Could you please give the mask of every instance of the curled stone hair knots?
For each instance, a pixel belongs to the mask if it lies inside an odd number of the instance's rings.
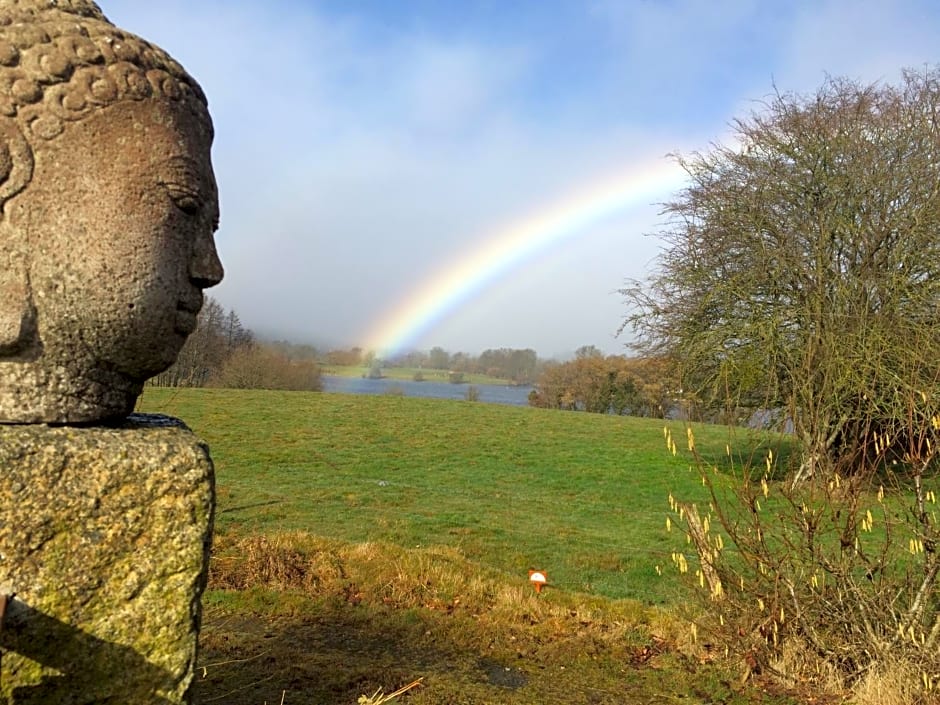
[[[81,119],[94,109],[125,100],[140,100],[152,97],[188,101],[196,110],[205,111],[207,101],[201,89],[182,67],[162,50],[108,22],[95,3],[84,0],[0,0],[0,115],[16,119],[29,142],[35,139],[52,139],[62,132],[64,123]]]
[[[29,246],[23,234],[12,230],[5,214],[8,201],[28,187],[34,169],[34,152],[43,141],[55,139],[69,122],[80,121],[93,111],[122,101],[154,98],[176,102],[198,114],[211,132],[206,97],[196,81],[163,50],[109,22],[96,3],[86,0],[0,0],[0,251],[8,259],[0,273],[0,358],[25,354],[34,347],[35,334],[28,273]]]

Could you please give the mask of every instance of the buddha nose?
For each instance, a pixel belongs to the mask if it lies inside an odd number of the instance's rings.
[[[190,280],[200,288],[207,288],[217,285],[223,280],[224,270],[217,252],[214,240],[211,234],[197,239],[195,243],[189,269]]]

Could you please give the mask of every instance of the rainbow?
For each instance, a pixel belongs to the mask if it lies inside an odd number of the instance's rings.
[[[405,350],[427,332],[481,291],[524,263],[550,248],[576,236],[587,228],[617,213],[639,205],[648,205],[654,198],[682,186],[686,173],[674,162],[659,158],[641,166],[608,176],[519,220],[497,230],[473,251],[466,252],[434,276],[417,287],[405,300],[383,315],[365,337],[365,350],[374,351],[380,357],[387,357]]]

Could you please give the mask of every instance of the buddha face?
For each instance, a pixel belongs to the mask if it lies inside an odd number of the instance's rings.
[[[210,160],[211,128],[182,103],[153,99],[116,103],[66,127],[62,135],[35,148],[35,167],[30,185],[10,203],[10,224],[28,234],[30,282],[43,358],[66,367],[114,370],[140,382],[173,363],[187,335],[193,332],[203,298],[202,289],[218,284],[223,274],[212,237],[218,223],[218,197]]]
[[[218,284],[224,274],[212,238],[218,222],[218,196],[210,160],[211,128],[206,119],[181,101],[150,99],[139,101],[122,101],[96,111],[79,121],[67,123],[59,137],[33,145],[35,167],[28,186],[5,205],[4,227],[10,227],[27,242],[29,286],[39,341],[36,359],[6,368],[20,389],[27,383],[44,387],[46,409],[21,412],[25,420],[84,421],[129,413],[144,380],[172,365],[187,336],[194,330],[203,299],[202,289]],[[14,409],[21,404],[15,396],[8,402],[0,401]]]

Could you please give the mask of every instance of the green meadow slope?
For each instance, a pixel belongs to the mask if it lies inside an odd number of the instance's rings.
[[[675,581],[661,579],[655,567],[668,565],[670,551],[682,546],[677,535],[664,531],[670,492],[688,499],[704,496],[697,473],[689,472],[689,459],[666,452],[662,421],[406,397],[213,390],[171,391],[147,388],[141,408],[182,417],[210,446],[217,469],[219,496],[218,533],[299,530],[352,542],[383,541],[406,547],[441,545],[455,548],[469,559],[524,578],[530,566],[548,571],[555,588],[663,604],[675,598]],[[684,438],[684,426],[674,423],[674,436]]]
[[[687,454],[667,452],[662,422],[447,400],[314,393],[146,388],[139,410],[182,417],[210,446],[217,470],[218,510],[199,661],[198,702],[239,705],[379,702],[360,699],[383,688],[386,693],[421,678],[422,684],[399,698],[413,705],[560,703],[792,703],[790,696],[739,681],[740,672],[691,640],[689,625],[676,609],[686,596],[671,567],[670,552],[687,548],[677,532],[667,533],[668,494],[705,501],[699,474],[690,470]],[[698,429],[696,443],[724,450],[728,432],[717,428]],[[537,596],[527,580],[529,567],[548,571],[549,587]],[[671,423],[673,436],[684,439],[684,426]]]

